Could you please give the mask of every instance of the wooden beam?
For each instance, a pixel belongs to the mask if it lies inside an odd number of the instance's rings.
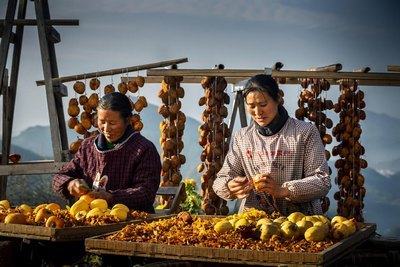
[[[12,123],[12,121],[10,126],[10,111],[9,107],[12,106],[14,107],[14,103],[11,100],[10,95],[10,91],[8,85],[8,69],[6,69],[6,70],[3,77],[3,89],[2,87],[3,95],[2,104],[3,108],[2,121],[2,141],[1,154],[2,152],[1,164],[8,164],[8,156],[10,152]]]
[[[14,35],[12,31],[14,18],[16,12],[17,0],[9,0],[8,2],[5,20],[4,25],[2,32],[2,37],[0,45],[0,95],[3,94],[4,96],[3,101],[3,129],[2,152],[4,156],[2,157],[1,164],[8,164],[8,155],[9,153],[11,136],[6,136],[11,133],[11,129],[6,129],[6,126],[9,126],[8,121],[4,121],[4,120],[8,118],[8,115],[10,95],[8,91],[8,73],[6,67],[7,60],[11,39]],[[0,176],[0,199],[6,199],[7,180],[7,176]]]
[[[170,66],[173,65],[188,62],[188,58],[180,58],[180,59],[164,61],[148,64],[134,66],[121,68],[113,69],[102,71],[87,73],[61,77],[52,79],[53,82],[61,82],[59,83],[66,82],[75,81],[77,80],[94,78],[98,77],[107,76],[137,71],[150,69],[154,68]],[[41,86],[45,84],[45,80],[36,81],[37,86]]]
[[[319,67],[313,68],[307,68],[306,71],[318,71],[335,72],[340,71],[342,68],[342,64],[338,63],[336,64],[334,64],[326,66]]]
[[[10,38],[10,43],[15,43],[16,38],[14,33],[12,31],[10,36],[9,40]],[[0,38],[4,37],[3,36],[3,29],[0,25]]]
[[[282,70],[276,71],[272,70],[272,77],[277,78],[286,78],[286,82],[282,84],[299,84],[299,79],[306,78],[323,78],[329,80],[333,84],[337,84],[338,80],[347,79],[354,79],[359,80],[359,85],[370,85],[375,86],[379,85],[388,86],[396,86],[400,85],[400,73],[372,73],[350,72],[338,72],[304,71]],[[244,69],[232,70],[206,69],[183,69],[174,70],[176,69],[167,70],[157,69],[147,70],[147,76],[199,76],[203,77],[208,76],[217,76],[229,78],[234,77],[240,77],[244,80],[256,75],[265,73],[265,70],[242,70]]]
[[[195,84],[199,84],[203,78],[204,77],[194,76],[184,76],[182,82],[180,83],[184,83],[188,84],[191,83]],[[163,78],[164,77],[154,76],[148,76],[146,77],[145,78],[145,82],[149,84],[160,83],[162,82]],[[242,81],[247,79],[245,79],[240,77],[225,77],[227,81],[228,84],[235,84]],[[121,81],[125,82],[126,83],[130,81],[135,79],[135,77],[121,77]]]
[[[353,69],[353,72],[361,72],[366,73],[370,72],[371,68],[370,70],[370,67],[362,67],[364,68]]]
[[[66,85],[62,84],[57,84],[59,85],[54,85],[54,93],[59,96],[61,97],[65,97],[68,96],[68,90]]]
[[[147,76],[197,76],[204,77],[208,76],[225,77],[243,77],[248,78],[253,76],[257,74],[262,74],[266,72],[263,70],[256,70],[238,69],[234,70],[224,69],[151,69],[147,71]]]
[[[52,19],[48,20],[45,20],[46,25],[52,25],[71,26],[79,26],[79,20],[77,19]],[[32,26],[36,26],[37,24],[37,20],[33,19],[15,19],[13,23],[13,25]],[[5,20],[1,19],[0,22],[0,28],[5,22]]]
[[[3,88],[3,77],[5,72],[8,53],[10,45],[10,39],[11,39],[13,23],[16,10],[17,2],[17,0],[9,0],[8,2],[5,20],[4,25],[2,32],[2,37],[0,45],[0,90]],[[0,95],[2,94],[1,91],[0,91]]]
[[[8,79],[6,82],[3,90],[4,94],[3,101],[3,128],[2,151],[3,156],[6,160],[10,152],[13,123],[15,108],[15,102],[17,90],[18,77],[20,62],[24,29],[24,25],[17,25],[15,34],[14,43],[13,53],[11,67],[10,82],[8,87]],[[24,19],[26,15],[27,0],[20,0],[19,3],[17,18],[20,19]],[[5,188],[0,190],[0,194],[6,196],[6,189],[7,177],[5,176],[2,183],[5,183]],[[8,161],[3,159],[2,164],[6,165]]]
[[[359,85],[368,86],[400,86],[400,80],[359,80]],[[299,84],[300,82],[299,78],[286,78],[285,82],[280,84]],[[340,80],[332,79],[326,79],[331,85],[335,85],[339,84]]]
[[[388,65],[387,68],[388,71],[399,72],[400,72],[400,66],[390,65]]]
[[[37,25],[41,55],[43,72],[45,80],[46,90],[46,94],[48,110],[50,126],[52,144],[54,160],[58,162],[62,162],[62,156],[61,139],[59,131],[56,96],[55,97],[52,78],[53,72],[51,64],[52,59],[50,53],[50,44],[47,39],[45,21],[47,13],[46,6],[47,8],[47,0],[39,1],[41,0],[35,0],[35,9],[38,25]]]
[[[0,176],[26,175],[29,174],[53,174],[55,173],[68,162],[41,161],[31,161],[29,162],[21,162],[17,164],[0,165]]]
[[[51,26],[46,28],[46,33],[49,41],[53,43],[53,44],[58,43],[62,40],[61,39],[59,32],[53,27]]]

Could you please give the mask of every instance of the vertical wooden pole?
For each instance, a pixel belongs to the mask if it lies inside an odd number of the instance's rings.
[[[22,46],[24,27],[24,25],[17,25],[16,28],[12,61],[10,77],[10,84],[8,88],[7,99],[5,107],[5,111],[3,115],[3,143],[4,141],[7,150],[3,149],[3,154],[8,155],[11,144],[12,131],[15,105],[18,78],[20,62]],[[19,5],[17,19],[25,19],[27,2],[26,0],[20,0]]]
[[[232,134],[236,118],[236,114],[239,110],[239,117],[241,125],[241,127],[245,127],[249,124],[247,124],[247,120],[245,112],[244,99],[243,95],[241,91],[237,91],[236,94],[235,100],[234,100],[232,112],[231,117],[229,124],[229,128]],[[228,144],[229,142],[230,144],[231,138],[230,136],[227,140]]]
[[[3,88],[3,130],[2,149],[3,159],[2,164],[8,164],[8,156],[10,152],[12,133],[14,113],[16,96],[18,77],[22,44],[23,39],[24,25],[17,25],[14,40],[14,45],[12,63],[11,67],[10,82],[10,86],[7,86],[8,82],[8,77],[7,77],[5,86]],[[26,13],[26,8],[27,4],[26,0],[20,0],[17,18],[20,19],[25,19]],[[7,182],[7,176],[2,176],[2,185],[1,192],[2,198],[6,198]]]
[[[0,90],[2,90],[4,86],[3,85],[3,77],[5,73],[6,66],[8,53],[11,40],[13,26],[15,13],[16,12],[17,0],[9,0],[7,8],[5,20],[4,22],[2,36],[0,46]]]
[[[0,94],[3,93],[3,127],[2,154],[1,165],[8,165],[8,157],[10,149],[11,129],[7,128],[9,122],[8,117],[9,111],[8,105],[10,100],[10,96],[8,88],[8,73],[6,69],[7,58],[13,32],[12,31],[16,9],[17,4],[17,0],[9,0],[7,8],[5,21],[4,21],[2,37],[0,47]],[[7,180],[7,176],[0,176],[0,199],[6,199]]]
[[[54,97],[55,97],[56,108],[58,119],[58,127],[60,136],[61,146],[61,150],[62,154],[65,150],[66,154],[61,155],[63,161],[68,160],[70,155],[68,153],[69,149],[68,142],[67,131],[64,113],[63,103],[62,99],[62,95],[53,90],[55,93]],[[48,42],[50,61],[50,65],[52,73],[52,78],[60,77],[59,76],[57,64],[55,46],[53,42]],[[51,20],[49,8],[47,0],[43,2],[44,16],[46,20]],[[59,83],[53,83],[53,87],[58,86],[62,85]]]
[[[62,102],[56,96],[52,79],[58,76],[58,74],[54,65],[54,60],[50,57],[54,56],[51,52],[54,48],[54,44],[51,44],[46,33],[47,26],[44,20],[49,19],[48,4],[48,0],[35,0],[35,7],[37,22],[39,40],[42,60],[42,64],[45,82],[47,101],[49,115],[51,135],[54,159],[57,162],[65,161],[61,145],[60,124],[63,119],[63,114],[59,114],[60,110],[62,110]],[[57,111],[57,104],[59,109]],[[66,132],[65,134],[65,140],[66,138]]]
[[[3,132],[2,149],[4,149],[5,149],[5,145],[4,136],[7,132],[5,128],[4,120],[6,116],[5,113],[6,113],[8,96],[8,72],[6,68],[3,75],[2,83],[3,99]],[[2,175],[4,176],[0,176],[0,200],[2,199],[6,199],[7,180],[8,176],[6,175]],[[8,158],[8,154],[4,154],[4,150],[1,159],[1,165],[7,165],[9,160]]]

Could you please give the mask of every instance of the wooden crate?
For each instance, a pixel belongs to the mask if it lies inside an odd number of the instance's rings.
[[[172,245],[118,241],[104,240],[105,235],[93,237],[85,239],[85,247],[87,252],[98,254],[108,254],[132,256],[194,261],[249,265],[270,266],[285,266],[289,267],[302,266],[323,266],[339,259],[350,252],[356,247],[364,242],[373,235],[376,229],[376,224],[366,224],[364,228],[347,238],[342,240],[325,250],[319,253],[282,252],[229,249]]]
[[[0,223],[0,236],[34,239],[37,240],[60,241],[74,241],[83,240],[88,237],[104,234],[120,230],[121,229],[128,224],[146,221],[150,221],[164,217],[159,215],[154,214],[150,214],[148,218],[133,220],[124,222],[93,226],[82,226],[74,227],[56,228],[52,228],[41,226],[28,225],[14,224],[8,224]]]

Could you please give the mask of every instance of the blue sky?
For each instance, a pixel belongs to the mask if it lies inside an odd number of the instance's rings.
[[[207,69],[221,62],[228,69],[261,69],[272,66],[276,61],[284,62],[284,70],[302,70],[312,67],[341,63],[344,71],[367,66],[375,72],[386,72],[387,65],[400,65],[400,30],[399,1],[344,0],[334,1],[298,0],[285,1],[271,0],[204,0],[200,1],[182,0],[148,0],[144,1],[100,0],[49,0],[50,12],[53,19],[79,19],[80,26],[56,26],[61,36],[61,43],[55,45],[60,76],[65,76],[150,63],[178,58],[187,57],[190,62],[179,65],[181,69]],[[35,82],[43,77],[36,27],[26,27],[25,31],[13,133],[15,135],[29,126],[49,124],[44,87],[37,87]],[[399,106],[400,92],[399,87],[364,87],[367,103],[366,109],[400,118]],[[199,120],[202,108],[197,106],[197,100],[203,93],[200,85],[184,84],[187,97],[183,101],[183,112]],[[283,86],[286,95],[284,100],[289,110],[294,112],[299,86]],[[146,85],[140,94],[147,96],[150,103],[159,105],[160,101],[156,95],[159,85]],[[119,83],[120,75],[101,77],[102,84]],[[0,1],[0,17],[4,18],[8,1]],[[34,4],[29,0],[27,18],[34,18]],[[71,83],[66,83],[69,89],[69,95],[65,102],[74,95]],[[147,72],[143,71],[138,74],[145,76]],[[132,77],[138,73],[127,73]],[[331,99],[336,100],[335,91]]]

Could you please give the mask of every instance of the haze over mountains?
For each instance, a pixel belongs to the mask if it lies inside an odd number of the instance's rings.
[[[361,171],[365,177],[365,185],[367,192],[365,200],[364,216],[367,222],[373,222],[378,224],[378,233],[385,235],[393,235],[400,236],[400,228],[398,224],[400,217],[400,195],[398,191],[400,187],[400,163],[400,155],[398,151],[400,147],[400,119],[396,119],[389,116],[367,111],[367,120],[361,122],[362,134],[361,144],[367,149],[364,157],[368,163],[368,168]],[[35,126],[27,129],[12,139],[12,153],[21,153],[23,161],[43,159],[52,159],[51,139],[49,126]],[[194,178],[199,186],[201,175],[197,173],[196,168],[200,162],[200,154],[202,149],[197,142],[199,135],[197,131],[200,122],[188,116],[183,139],[185,146],[182,152],[186,157],[186,163],[182,166],[181,171],[184,178]],[[144,125],[142,134],[152,141],[158,148],[161,154],[159,142],[160,133],[159,124],[162,120],[155,105],[150,105],[140,113]],[[335,168],[331,177],[332,181],[332,188],[329,194],[331,202],[329,216],[336,213],[336,202],[332,196],[339,188],[334,184]],[[76,139],[78,135],[71,130],[68,130],[68,138],[70,142]],[[34,184],[25,181],[23,188],[28,188]],[[331,160],[329,165],[333,166],[335,158]],[[9,185],[17,182],[10,179]],[[13,195],[22,195],[13,191]],[[46,187],[51,190],[48,185]]]

